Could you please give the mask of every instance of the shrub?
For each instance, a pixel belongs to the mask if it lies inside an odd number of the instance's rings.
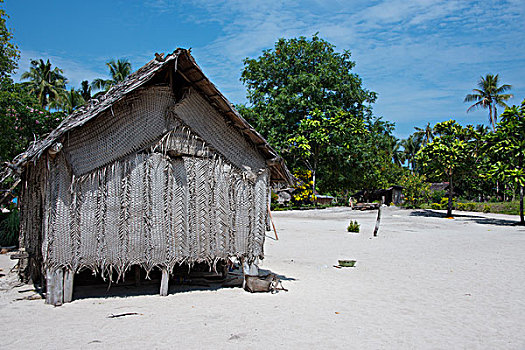
[[[404,198],[404,202],[403,206],[407,208],[417,208],[423,203],[427,202],[429,195],[429,191],[430,185],[426,182],[426,178],[424,175],[420,175],[409,173],[402,177],[399,184],[404,187],[403,192]]]
[[[294,176],[299,180],[294,186],[295,190],[292,196],[292,203],[295,205],[302,205],[309,204],[313,203],[316,199],[312,189],[313,184],[312,177],[312,172],[308,170],[299,170],[294,173]]]
[[[3,214],[2,219],[0,223],[0,246],[18,246],[19,228],[19,214],[18,210],[14,209],[7,215]]]
[[[491,206],[488,204],[484,204],[483,208],[483,212],[486,213],[492,212],[491,211]]]
[[[351,220],[347,228],[348,233],[349,232],[352,232],[359,233],[360,229],[360,224],[355,220],[356,221]]]
[[[476,206],[475,203],[457,203],[457,208],[455,209],[462,211],[475,211]]]
[[[440,191],[436,191],[432,192],[431,197],[432,202],[435,203],[440,202],[443,197],[446,197],[446,191],[442,190],[438,190]]]
[[[440,203],[432,203],[431,206],[431,208],[435,210],[439,210],[443,208],[442,207]]]
[[[442,197],[440,202],[441,206],[441,209],[447,209],[448,207],[448,197]],[[452,203],[452,208],[455,209],[457,208],[457,205],[456,200],[457,199],[453,198]]]

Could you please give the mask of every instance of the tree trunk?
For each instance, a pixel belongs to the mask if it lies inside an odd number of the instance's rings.
[[[449,178],[449,191],[447,213],[447,217],[452,217],[452,206],[453,200],[452,202],[453,194],[453,188],[452,175],[450,175]]]
[[[497,110],[496,106],[497,106],[495,102],[494,106],[493,115],[493,120],[494,126],[497,122]]]
[[[493,131],[495,131],[495,126],[492,110],[492,106],[493,105],[489,104],[489,114],[490,122],[491,122],[493,127]]]
[[[315,195],[316,178],[316,172],[315,168],[312,172],[312,182],[313,182],[312,186],[312,190]]]
[[[523,186],[520,186],[520,223],[521,225],[525,225],[525,219],[523,217]]]
[[[522,185],[520,183],[519,187],[520,197],[520,223],[521,225],[525,225],[524,214],[524,205],[523,198],[524,190]],[[518,159],[518,165],[519,169],[523,169],[523,154],[521,154]]]

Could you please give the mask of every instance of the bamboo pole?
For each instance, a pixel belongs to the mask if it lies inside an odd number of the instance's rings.
[[[273,219],[271,212],[270,204],[268,204],[268,211],[270,219],[274,232],[276,240],[279,240],[275,225]]]

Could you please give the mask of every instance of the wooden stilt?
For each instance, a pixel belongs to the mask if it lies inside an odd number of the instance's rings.
[[[46,303],[51,305],[58,306],[62,305],[63,301],[63,290],[64,286],[63,281],[63,269],[58,269],[56,270],[48,270],[46,273],[46,283],[47,287],[46,298]]]
[[[271,212],[271,209],[269,204],[268,207],[268,211],[270,219],[274,232],[276,240],[279,240],[276,230],[275,226]]]
[[[65,269],[64,273],[63,284],[63,301],[64,303],[68,303],[72,301],[73,294],[74,276],[74,272],[69,269]]]
[[[168,294],[168,289],[169,275],[167,269],[163,268],[162,270],[162,274],[160,290],[160,295],[163,296],[167,296]]]

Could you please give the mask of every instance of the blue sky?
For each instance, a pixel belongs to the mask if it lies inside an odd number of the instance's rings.
[[[464,124],[488,123],[488,112],[484,110],[468,113],[462,99],[475,85],[481,75],[498,72],[503,82],[513,85],[511,104],[519,104],[525,97],[525,31],[522,26],[525,15],[525,0],[496,1],[382,0],[324,0],[294,1],[248,0],[214,1],[210,0],[176,1],[168,0],[122,1],[5,0],[4,7],[10,17],[8,24],[14,31],[15,40],[21,51],[20,72],[27,70],[30,58],[49,58],[53,64],[63,69],[72,87],[78,87],[81,80],[107,76],[106,61],[111,58],[129,58],[135,70],[154,57],[154,52],[171,52],[178,47],[192,48],[192,53],[205,73],[233,103],[245,103],[245,89],[239,79],[245,57],[257,57],[264,49],[273,47],[274,42],[281,37],[310,36],[315,33],[334,44],[340,52],[348,48],[357,64],[355,70],[362,78],[366,87],[380,94],[373,113],[396,123],[396,136],[404,137],[413,132],[412,128],[453,118]]]

